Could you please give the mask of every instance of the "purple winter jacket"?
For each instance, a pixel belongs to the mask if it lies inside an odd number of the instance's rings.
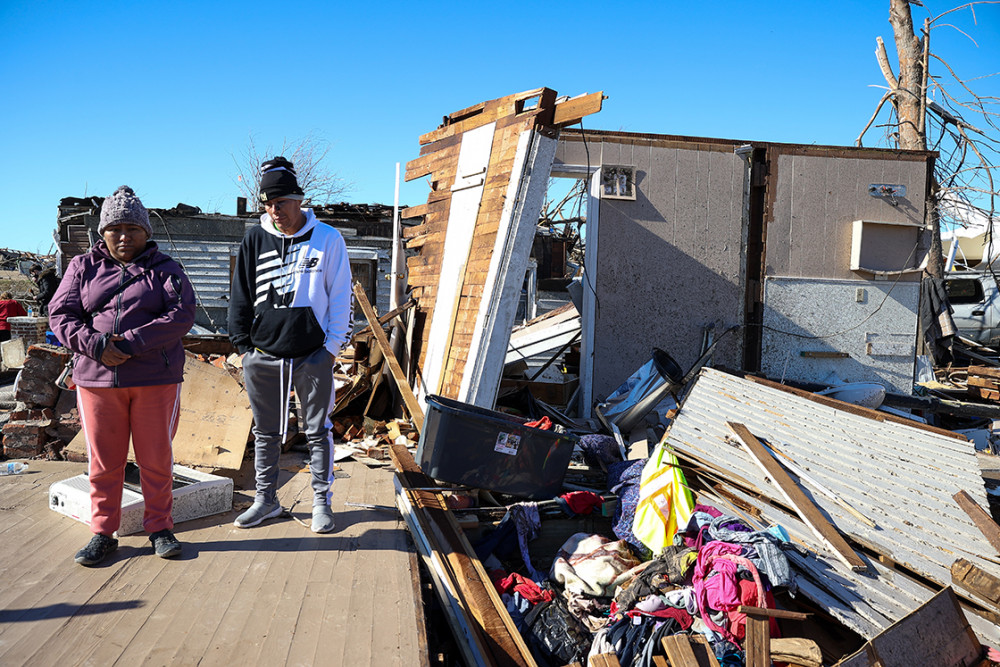
[[[195,319],[195,299],[192,286],[180,266],[167,255],[159,251],[155,242],[147,242],[147,247],[126,266],[112,258],[103,241],[98,241],[88,252],[72,259],[58,288],[49,305],[49,325],[60,343],[76,353],[72,380],[81,387],[133,387],[180,383],[183,378],[184,353],[182,337],[188,333]],[[115,342],[116,346],[132,357],[120,365],[110,368],[99,361],[111,335],[124,335],[124,340]],[[107,300],[117,287],[134,275],[142,273],[141,277]],[[103,304],[100,310],[88,316],[92,308]]]

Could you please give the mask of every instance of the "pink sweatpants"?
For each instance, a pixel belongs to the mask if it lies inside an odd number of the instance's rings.
[[[138,466],[145,507],[143,522],[144,529],[151,533],[164,529],[172,529],[172,494],[173,472],[172,440],[177,428],[180,403],[180,383],[132,388],[77,388],[78,408],[88,450],[92,532],[110,536],[120,525],[123,488],[130,438]]]

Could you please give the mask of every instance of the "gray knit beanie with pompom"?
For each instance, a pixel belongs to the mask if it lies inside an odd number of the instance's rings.
[[[102,205],[98,232],[101,236],[108,226],[120,224],[132,224],[142,227],[151,238],[152,231],[147,210],[131,188],[126,185],[122,185],[113,194],[105,199]]]

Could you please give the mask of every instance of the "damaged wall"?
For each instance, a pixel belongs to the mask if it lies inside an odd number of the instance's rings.
[[[879,149],[841,149],[803,146],[767,145],[767,197],[760,370],[770,376],[822,383],[831,373],[845,381],[877,381],[898,392],[911,393],[914,356],[916,352],[920,267],[929,250],[930,234],[923,231],[927,179],[932,167],[933,154]],[[906,193],[892,196],[871,196],[872,185],[904,185]]]
[[[231,282],[231,268],[247,228],[260,222],[257,213],[246,216],[233,216],[203,213],[195,207],[180,204],[172,210],[150,209],[150,221],[154,238],[161,250],[180,262],[191,281],[198,301],[195,323],[212,331],[225,330]],[[371,302],[382,312],[389,311],[392,207],[378,204],[339,204],[312,207],[317,218],[341,231],[348,249],[353,277],[363,284]],[[97,239],[101,198],[63,198],[59,208],[59,234],[60,272],[64,270],[72,257],[87,251]]]
[[[569,129],[561,134],[554,170],[582,175],[594,172],[588,225],[585,292],[592,287],[593,308],[584,312],[583,405],[614,390],[633,371],[648,360],[653,346],[667,350],[685,370],[699,357],[707,342],[735,325],[741,329],[720,340],[712,362],[718,366],[756,371],[804,381],[818,381],[834,372],[847,381],[879,381],[897,391],[910,391],[917,326],[917,267],[926,256],[930,236],[922,229],[925,193],[935,154],[922,152],[741,142],[729,140]],[[600,169],[621,165],[634,169],[634,199],[605,196],[600,185]],[[871,185],[903,185],[906,194],[871,196]],[[841,280],[839,291],[831,291],[824,280]],[[799,287],[777,292],[793,278]]]
[[[606,396],[648,359],[653,346],[666,350],[685,370],[697,360],[705,329],[714,326],[717,333],[743,322],[745,246],[744,214],[748,175],[744,159],[734,153],[736,142],[626,133],[565,131],[556,158],[562,169],[567,165],[628,165],[636,168],[636,200],[601,199],[598,220],[588,220],[587,270],[593,273],[584,290],[592,285],[597,297],[596,316],[592,324],[593,355],[592,396]],[[736,368],[742,363],[742,340],[732,335],[718,347],[715,363]]]
[[[599,93],[558,101],[556,91],[541,88],[477,104],[446,116],[441,127],[420,137],[421,156],[407,163],[406,181],[427,176],[432,187],[427,202],[402,214],[405,219],[423,216],[423,222],[404,231],[407,249],[416,253],[407,260],[408,282],[417,305],[413,356],[417,361],[417,382],[421,395],[435,394],[492,407],[536,225],[545,193],[558,129],[600,109],[603,96]]]

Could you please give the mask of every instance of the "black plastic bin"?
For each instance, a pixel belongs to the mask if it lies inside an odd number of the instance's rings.
[[[530,498],[545,499],[559,495],[577,436],[525,426],[521,418],[434,395],[426,397],[427,411],[417,453],[418,462],[425,474],[437,480]]]

